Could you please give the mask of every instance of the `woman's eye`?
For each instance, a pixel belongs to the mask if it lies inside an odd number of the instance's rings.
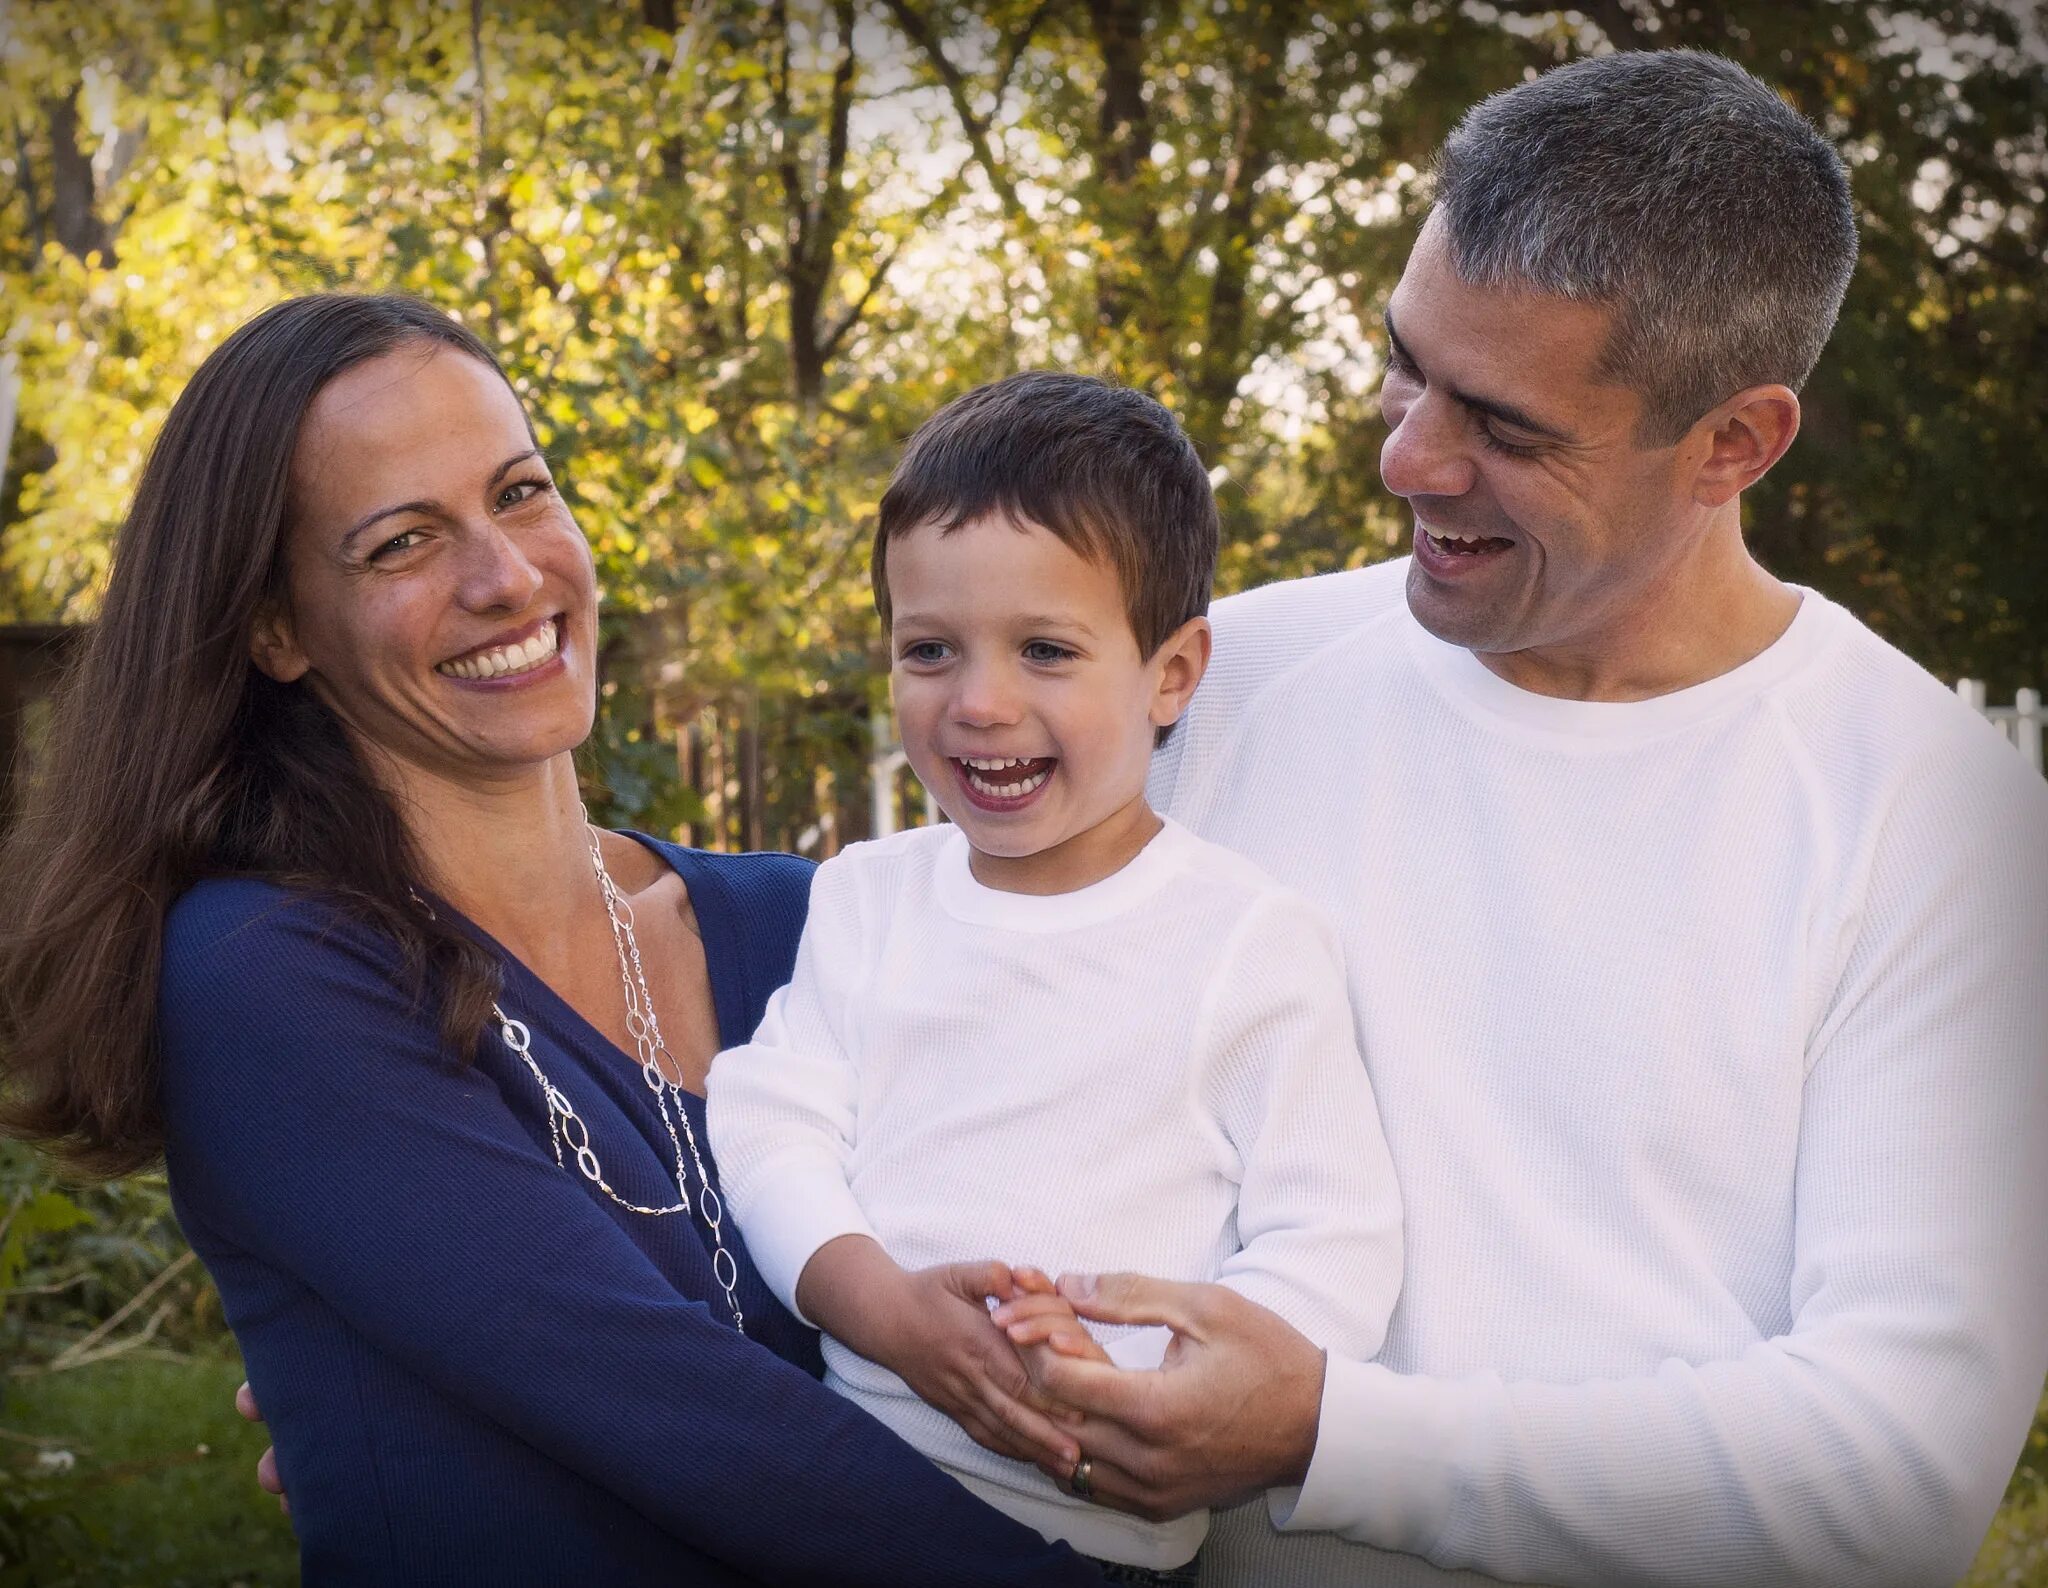
[[[394,555],[410,549],[423,538],[422,532],[418,530],[407,530],[386,540],[370,553],[369,561],[377,561],[389,555]]]
[[[1074,652],[1063,646],[1048,641],[1033,641],[1026,646],[1024,652],[1026,659],[1039,664],[1054,664],[1072,659]]]
[[[500,493],[496,503],[500,509],[514,506],[552,488],[552,482],[544,480],[526,480],[509,484]]]

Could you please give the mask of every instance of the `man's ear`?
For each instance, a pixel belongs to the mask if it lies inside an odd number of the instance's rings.
[[[1772,384],[1748,388],[1723,402],[1697,423],[1694,433],[1705,442],[1704,456],[1693,478],[1692,498],[1699,506],[1718,508],[1755,483],[1782,457],[1798,433],[1801,411],[1797,396],[1784,385]]]
[[[1151,660],[1157,670],[1150,715],[1154,727],[1165,728],[1177,722],[1186,709],[1209,664],[1212,646],[1212,629],[1207,617],[1190,618],[1163,642]]]
[[[250,643],[250,655],[255,666],[267,676],[280,683],[294,683],[309,670],[309,661],[297,645],[288,613],[281,601],[269,601],[259,610]]]

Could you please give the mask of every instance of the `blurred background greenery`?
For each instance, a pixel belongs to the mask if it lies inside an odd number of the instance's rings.
[[[1863,221],[1863,258],[1793,453],[1747,503],[1751,540],[1772,569],[1843,601],[1939,674],[1988,679],[1994,701],[2048,681],[2048,248],[2048,8],[2028,0],[1581,0],[1419,0],[1317,5],[1297,0],[571,0],[278,0],[0,0],[0,627],[89,622],[113,537],[150,441],[185,378],[236,324],[283,295],[330,287],[409,289],[459,315],[500,351],[595,549],[606,597],[604,705],[588,778],[600,814],[712,845],[831,850],[872,830],[868,778],[883,696],[864,566],[874,507],[895,449],[924,414],[970,385],[1020,367],[1057,365],[1144,384],[1179,412],[1212,466],[1225,512],[1224,588],[1400,554],[1406,526],[1377,486],[1379,316],[1426,203],[1428,156],[1464,106],[1533,72],[1590,51],[1690,44],[1730,54],[1773,83],[1842,148]],[[212,1290],[178,1239],[159,1180],[61,1189],[19,1148],[0,1149],[0,1584],[289,1581],[290,1535],[246,1477],[260,1439],[226,1409],[237,1371]],[[2048,1438],[2039,1426],[1973,1581],[2048,1584]]]

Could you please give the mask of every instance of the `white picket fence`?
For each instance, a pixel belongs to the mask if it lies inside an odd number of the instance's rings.
[[[2006,708],[1987,704],[1985,683],[1964,677],[1955,685],[1957,696],[1996,727],[2037,772],[2048,771],[2044,764],[2043,735],[2044,712],[2041,693],[2032,687],[2016,690],[2014,703]]]
[[[900,827],[899,796],[899,776],[908,763],[906,753],[896,738],[891,713],[877,708],[871,718],[873,739],[870,766],[872,835],[878,838],[892,834]],[[920,785],[926,823],[934,824],[942,819],[935,798]]]

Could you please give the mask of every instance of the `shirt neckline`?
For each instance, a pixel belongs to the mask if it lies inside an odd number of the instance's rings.
[[[1755,656],[1720,675],[1681,689],[1635,701],[1586,701],[1544,695],[1521,688],[1496,674],[1472,651],[1439,639],[1422,626],[1403,604],[1407,649],[1421,671],[1457,710],[1484,725],[1508,728],[1558,742],[1574,742],[1584,746],[1628,746],[1664,736],[1714,717],[1792,676],[1823,650],[1836,632],[1833,604],[1809,588],[1793,585],[1801,603],[1784,632]]]
[[[1131,860],[1113,874],[1083,888],[1052,895],[1021,894],[988,887],[972,876],[970,844],[958,827],[950,827],[936,857],[933,884],[935,901],[946,914],[964,923],[1032,933],[1067,931],[1104,921],[1136,907],[1184,868],[1194,836],[1170,818],[1161,817],[1162,827]]]
[[[682,877],[699,923],[721,1047],[729,1047],[745,1041],[750,1032],[733,1033],[740,1021],[730,1017],[739,1006],[732,1001],[744,997],[733,934],[726,930],[726,902],[713,887],[699,886],[710,874],[693,852],[634,830],[615,829],[616,835],[632,839],[654,853]],[[436,895],[432,903],[494,954],[522,990],[505,1002],[507,1014],[516,1021],[523,1016],[513,1004],[529,1001],[546,1007],[548,1027],[585,1048],[615,1060],[638,1078],[639,1058],[622,1050],[536,972],[486,930]],[[703,1093],[679,1089],[683,1099],[695,1111],[702,1109]]]

